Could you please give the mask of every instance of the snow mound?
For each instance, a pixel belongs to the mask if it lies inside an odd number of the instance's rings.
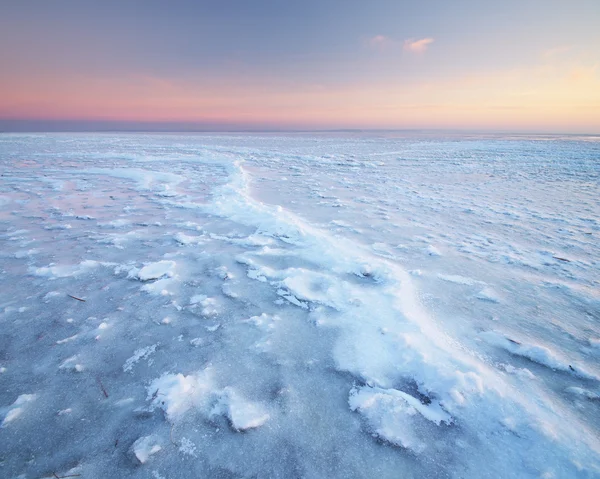
[[[494,331],[481,332],[481,336],[488,344],[502,348],[514,355],[524,357],[534,362],[552,369],[568,372],[587,379],[593,379],[600,380],[597,376],[587,371],[578,365],[565,359],[545,345],[539,344],[527,344],[510,338]]]
[[[191,235],[187,235],[183,233],[179,232],[174,237],[175,240],[180,244],[185,246],[190,245],[196,244],[200,244],[204,242],[204,240],[202,236]]]
[[[221,389],[217,388],[210,369],[206,369],[198,373],[186,376],[179,374],[166,374],[153,381],[148,388],[148,397],[152,402],[153,406],[162,408],[171,422],[181,420],[188,411],[193,410],[199,413],[207,419],[217,416],[227,417],[233,429],[240,431],[259,427],[265,423],[270,417],[265,407],[259,403],[252,402],[245,399],[231,387]]]
[[[207,369],[198,373],[185,376],[181,373],[177,374],[165,374],[151,383],[147,390],[153,405],[162,408],[165,412],[170,420],[175,421],[179,420],[191,409],[207,410],[210,404],[215,388],[213,378],[210,370]]]
[[[426,444],[419,434],[419,426],[415,416],[419,415],[438,426],[443,423],[452,424],[452,417],[437,403],[432,402],[427,406],[416,398],[402,391],[390,389],[362,387],[353,389],[350,393],[349,400],[350,409],[359,412],[365,419],[370,430],[380,438],[398,446],[420,453],[426,449]]]

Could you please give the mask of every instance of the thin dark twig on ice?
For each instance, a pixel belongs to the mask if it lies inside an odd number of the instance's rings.
[[[97,380],[105,397],[108,398],[109,396],[100,378],[97,378]]]
[[[68,294],[68,296],[72,298],[81,302],[86,302],[86,300],[85,299],[81,299],[81,298]]]

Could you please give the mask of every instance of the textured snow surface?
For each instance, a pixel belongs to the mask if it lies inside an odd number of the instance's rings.
[[[418,136],[391,134],[216,135],[0,134],[0,476],[10,478],[77,477],[188,478],[324,478],[600,478],[600,139],[592,137]]]

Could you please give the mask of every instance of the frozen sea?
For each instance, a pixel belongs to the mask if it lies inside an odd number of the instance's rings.
[[[308,134],[1,134],[0,139],[0,477],[7,478],[463,478],[600,478],[600,137],[367,133]]]

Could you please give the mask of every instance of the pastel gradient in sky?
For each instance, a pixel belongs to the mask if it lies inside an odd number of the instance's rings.
[[[196,125],[201,129],[318,129],[371,128],[466,129],[600,133],[600,0],[507,0],[503,1],[447,0],[319,0],[291,1],[195,0],[100,1],[96,0],[8,0],[0,2],[0,119],[6,130],[19,122],[100,121],[117,126],[131,122]]]

